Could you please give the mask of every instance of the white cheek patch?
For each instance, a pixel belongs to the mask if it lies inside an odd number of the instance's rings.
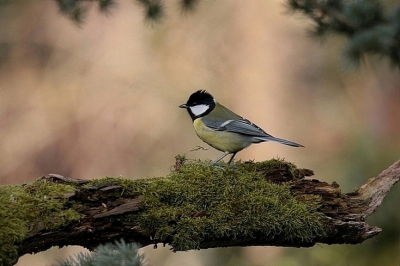
[[[199,116],[203,114],[207,111],[208,111],[209,107],[209,105],[201,104],[199,105],[197,105],[189,107],[191,111],[195,116]]]

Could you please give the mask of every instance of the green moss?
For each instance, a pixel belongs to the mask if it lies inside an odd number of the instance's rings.
[[[151,182],[152,178],[144,179],[133,180],[124,178],[116,177],[107,177],[105,178],[88,180],[82,187],[84,189],[94,190],[95,194],[91,197],[101,197],[101,188],[108,186],[121,186],[121,191],[117,190],[115,196],[119,197],[123,196],[124,197],[136,197],[142,195],[145,188]],[[106,197],[112,196],[108,190],[106,194],[105,192]]]
[[[293,197],[288,186],[274,184],[266,182],[262,174],[272,169],[283,168],[287,169],[295,174],[297,170],[295,165],[276,159],[260,163],[237,163],[235,169],[222,164],[223,170],[201,163],[184,164],[180,166],[179,171],[171,174],[166,178],[148,180],[146,185],[142,186],[143,200],[142,206],[143,211],[138,217],[134,217],[143,229],[154,236],[158,241],[170,243],[175,250],[185,250],[199,248],[201,242],[205,239],[210,240],[223,237],[231,238],[252,239],[261,236],[266,236],[272,240],[278,235],[282,241],[298,240],[309,241],[324,234],[322,220],[324,216],[316,211],[319,197],[304,198],[300,201]]]
[[[57,184],[41,179],[23,186],[0,186],[0,265],[11,265],[17,258],[16,244],[22,241],[32,232],[39,229],[54,229],[79,219],[78,213],[64,206],[65,200],[64,194],[74,191],[72,186],[61,184]]]
[[[16,245],[32,233],[41,229],[54,229],[80,219],[79,214],[71,208],[65,198],[65,194],[77,190],[87,190],[85,195],[89,195],[92,202],[104,202],[109,206],[117,206],[127,198],[138,197],[142,199],[140,212],[112,218],[124,222],[138,225],[141,229],[154,237],[157,242],[170,243],[175,250],[185,250],[201,248],[202,241],[212,241],[216,239],[224,238],[234,244],[236,239],[271,241],[279,237],[280,241],[312,241],[317,237],[324,235],[323,224],[324,215],[317,211],[321,199],[317,196],[294,197],[291,193],[288,185],[280,185],[267,182],[264,175],[288,175],[290,180],[300,178],[300,172],[295,165],[278,159],[258,163],[252,162],[236,163],[234,168],[222,163],[216,168],[202,162],[190,162],[180,157],[175,171],[165,178],[155,178],[136,180],[109,177],[101,179],[97,179],[73,186],[48,182],[43,179],[21,186],[0,186],[0,265],[11,264],[11,260],[17,256]],[[108,187],[102,192],[103,187]]]

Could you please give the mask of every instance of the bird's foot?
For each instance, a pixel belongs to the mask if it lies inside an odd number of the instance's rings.
[[[231,163],[227,165],[229,166],[229,167],[234,169],[238,169],[239,168],[235,165],[237,164]]]
[[[211,166],[219,170],[224,171],[225,171],[224,167],[217,165],[217,163],[213,162],[212,162],[208,165]]]

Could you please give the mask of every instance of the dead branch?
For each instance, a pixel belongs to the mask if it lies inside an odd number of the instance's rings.
[[[31,194],[43,184],[69,185],[73,190],[65,193],[61,196],[48,196],[53,200],[61,200],[63,211],[72,210],[79,214],[79,219],[73,220],[54,228],[46,222],[27,225],[28,235],[21,241],[7,243],[15,246],[19,257],[27,253],[43,251],[53,246],[79,245],[91,249],[103,243],[122,238],[127,242],[137,242],[144,246],[159,243],[170,244],[174,250],[199,249],[236,246],[276,246],[309,247],[317,243],[336,244],[355,244],[360,243],[380,233],[382,229],[367,224],[364,220],[379,207],[392,186],[400,180],[400,160],[377,176],[370,179],[355,192],[343,194],[336,183],[331,184],[306,177],[314,174],[311,170],[293,168],[293,165],[285,162],[269,166],[254,166],[248,163],[252,168],[244,185],[254,181],[254,176],[262,175],[265,182],[283,186],[288,189],[295,200],[309,205],[308,211],[319,215],[321,230],[317,229],[309,235],[299,237],[299,232],[295,232],[292,238],[284,229],[290,228],[290,224],[281,226],[284,230],[266,233],[262,228],[258,231],[245,230],[234,232],[228,228],[223,234],[202,234],[202,223],[212,221],[215,209],[236,206],[229,197],[225,203],[218,197],[218,206],[211,210],[210,204],[200,209],[194,209],[189,213],[183,213],[181,207],[183,203],[172,197],[180,197],[179,193],[172,195],[165,195],[181,183],[181,179],[171,185],[171,180],[185,174],[181,169],[186,166],[180,164],[174,175],[163,178],[130,181],[120,178],[93,181],[79,180],[52,174],[42,177],[36,186],[17,186],[28,190]],[[192,184],[185,184],[182,188],[197,191],[206,198],[204,202],[210,198],[210,187],[201,179],[202,185],[196,187]],[[233,209],[234,216],[228,219],[233,225],[251,223],[250,219]],[[176,209],[176,213],[169,216],[161,212],[157,214],[153,210],[169,199],[177,204],[160,210],[167,212]],[[178,237],[184,227],[183,222],[192,222],[197,229],[182,239]],[[253,210],[252,216],[268,217],[258,207],[249,205],[248,209]],[[223,171],[216,170],[219,180],[232,171],[244,171],[240,169]],[[201,167],[183,180],[196,179]],[[168,185],[171,189],[159,191],[149,189],[154,186],[162,188]],[[155,224],[153,216],[163,216]],[[232,195],[239,183],[233,183]],[[160,201],[156,202],[147,200],[150,196]],[[62,219],[56,215],[52,218],[58,222]],[[233,177],[229,177],[225,182],[230,182]],[[223,188],[229,190],[229,183]],[[207,171],[214,171],[206,167]]]

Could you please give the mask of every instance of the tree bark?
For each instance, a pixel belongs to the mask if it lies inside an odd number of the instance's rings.
[[[292,168],[290,164],[284,163],[266,170],[261,167],[255,168],[258,175],[262,174],[265,182],[286,186],[295,200],[302,202],[305,198],[309,204],[312,197],[313,211],[321,214],[321,225],[324,233],[318,233],[306,238],[292,238],[284,237],[284,232],[279,232],[264,234],[262,230],[251,235],[238,232],[233,235],[203,235],[197,245],[188,248],[202,249],[218,247],[243,246],[273,246],[310,247],[317,243],[336,244],[357,244],[378,234],[382,231],[379,227],[368,225],[364,220],[370,215],[381,205],[383,199],[394,184],[400,180],[400,160],[391,166],[376,177],[370,179],[355,192],[343,194],[336,182],[329,184],[325,182],[307,178],[313,174],[312,170]],[[40,182],[48,184],[70,185],[74,188],[72,192],[64,193],[61,198],[64,209],[72,209],[79,214],[80,218],[56,228],[52,228],[39,224],[28,226],[29,232],[23,240],[17,243],[12,243],[17,249],[18,256],[43,251],[53,246],[77,245],[92,249],[101,244],[122,238],[127,242],[138,242],[143,246],[160,243],[171,244],[173,238],[183,220],[184,213],[177,215],[165,223],[175,229],[162,237],[162,233],[157,231],[157,225],[154,225],[154,232],[144,226],[143,220],[137,219],[135,215],[145,215],[152,207],[149,203],[143,204],[147,196],[140,191],[126,194],[127,187],[123,185],[124,179],[105,179],[94,182],[86,180],[78,180],[54,174],[50,174],[41,178]],[[211,211],[205,207],[191,213],[188,219],[199,221],[207,219]],[[135,185],[139,182],[138,188],[150,186],[145,180],[130,181]],[[170,177],[150,179],[154,182],[169,182]],[[179,174],[183,166],[178,162],[175,172]],[[207,187],[200,187],[194,188],[206,193]],[[176,250],[186,250],[174,244],[172,248]],[[168,197],[157,193],[156,198]],[[257,213],[262,217],[266,213]],[[236,223],[239,218],[233,217]],[[201,234],[200,230],[193,232]],[[52,200],[59,200],[53,196]],[[255,206],[248,206],[249,210]],[[223,175],[224,171],[218,170]]]

